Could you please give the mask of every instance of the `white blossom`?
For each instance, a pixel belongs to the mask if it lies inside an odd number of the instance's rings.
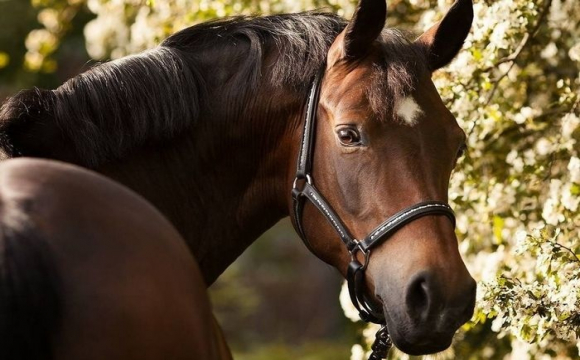
[[[364,349],[360,344],[355,344],[351,349],[351,355],[350,359],[353,360],[365,360],[367,359],[365,350]]]
[[[561,202],[564,207],[565,208],[573,212],[576,212],[580,203],[580,197],[579,195],[574,193],[573,190],[573,186],[572,184],[568,184],[566,188],[562,191],[562,195]]]
[[[568,53],[569,57],[573,60],[577,62],[580,62],[580,43],[579,43],[570,48],[570,49]]]
[[[348,283],[344,282],[339,296],[339,300],[346,317],[353,321],[353,322],[360,321],[360,317],[358,312],[352,303],[350,297],[348,287]]]
[[[580,125],[580,118],[573,113],[567,113],[562,119],[562,136],[567,139],[571,137],[574,132]]]
[[[570,173],[570,181],[580,184],[580,158],[573,156],[572,156],[568,165],[568,169]]]

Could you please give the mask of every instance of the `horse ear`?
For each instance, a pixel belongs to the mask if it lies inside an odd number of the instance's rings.
[[[368,51],[372,43],[377,39],[385,25],[386,17],[386,0],[361,0],[356,9],[352,19],[344,31],[343,49],[344,51],[343,56],[348,59],[355,59],[364,56]]]
[[[416,42],[426,47],[428,54],[428,62],[430,70],[434,71],[448,64],[457,54],[462,47],[465,40],[470,30],[473,19],[473,9],[472,0],[456,0],[448,12],[442,20],[430,28],[417,39]]]

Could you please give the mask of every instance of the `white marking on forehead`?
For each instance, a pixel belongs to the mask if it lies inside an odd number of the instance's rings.
[[[397,102],[395,106],[395,111],[398,117],[402,119],[407,125],[413,126],[417,124],[418,118],[423,112],[415,100],[412,96],[408,96]]]

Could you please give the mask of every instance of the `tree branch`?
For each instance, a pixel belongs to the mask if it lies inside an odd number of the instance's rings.
[[[506,77],[513,68],[516,60],[529,43],[538,33],[544,20],[547,16],[550,10],[552,0],[546,0],[546,1],[533,28],[525,34],[522,40],[511,55],[500,60],[492,66],[489,67],[482,70],[482,72],[488,72],[496,68],[501,64],[511,62],[509,68],[498,77],[494,82],[494,84],[488,96],[484,106],[488,106],[491,102],[497,91],[502,80]],[[468,138],[476,128],[477,121],[474,121],[472,126],[468,132]]]
[[[504,63],[509,62],[514,62],[532,38],[536,36],[540,29],[541,25],[548,14],[553,0],[547,0],[539,15],[538,19],[533,29],[525,34],[520,43],[512,54],[499,60],[493,65],[482,70],[483,72],[487,72],[495,68]]]
[[[563,245],[555,241],[548,240],[547,242],[554,246],[562,249],[567,251],[568,252],[573,256],[573,260],[580,263],[580,259],[576,253],[570,248]]]
[[[489,105],[498,88],[500,83],[509,73],[513,68],[515,64],[515,61],[529,43],[530,40],[536,36],[544,20],[549,12],[551,6],[552,0],[547,0],[544,6],[532,31],[526,33],[518,46],[514,52],[509,56],[499,61],[495,66],[496,67],[503,63],[511,62],[509,68],[494,82],[494,86],[488,96],[485,106]]]

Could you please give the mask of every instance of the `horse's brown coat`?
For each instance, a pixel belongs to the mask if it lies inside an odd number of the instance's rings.
[[[59,280],[59,299],[62,309],[62,317],[52,330],[53,358],[57,360],[157,360],[162,359],[199,360],[230,359],[229,350],[212,315],[206,289],[195,260],[188,251],[183,240],[170,223],[156,210],[143,199],[127,189],[97,174],[67,164],[31,159],[18,159],[0,163],[0,194],[2,213],[13,217],[8,223],[2,219],[4,225],[18,229],[21,224],[26,224],[27,231],[37,234],[49,251]]]

